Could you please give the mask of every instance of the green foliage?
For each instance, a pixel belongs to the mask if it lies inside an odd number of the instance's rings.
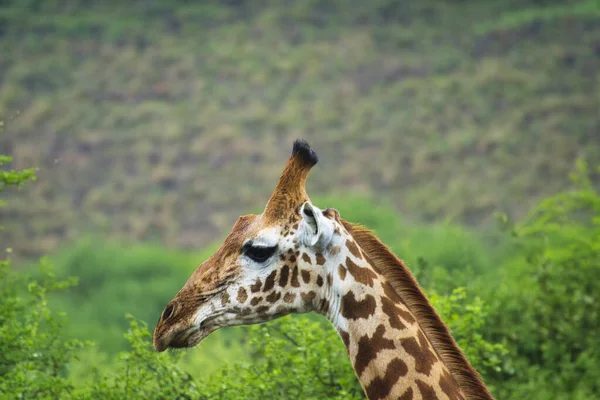
[[[253,399],[274,397],[284,399],[320,399],[324,398],[337,399],[352,399],[363,398],[362,390],[356,378],[343,345],[334,329],[321,321],[312,321],[305,316],[288,316],[270,323],[249,327],[249,350],[253,357],[252,363],[232,365],[223,369],[206,382],[207,390],[224,399]]]
[[[470,363],[484,376],[491,376],[495,373],[501,372],[508,355],[508,351],[502,343],[493,343],[484,337],[486,324],[489,323],[489,308],[479,296],[468,300],[466,288],[458,287],[448,296],[433,295],[430,299],[433,305],[439,313],[443,321],[452,328],[452,334],[459,346],[468,356]]]
[[[18,274],[11,271],[8,262],[0,262],[0,354],[0,393],[5,399],[30,398],[60,398],[62,393],[67,393],[73,388],[68,373],[68,364],[73,358],[78,350],[84,346],[84,342],[77,340],[65,340],[62,330],[65,321],[64,316],[55,314],[50,311],[47,300],[50,293],[64,289],[74,284],[74,280],[58,281],[46,259],[41,261],[42,280],[34,280],[23,274]]]
[[[155,399],[188,399],[192,398],[203,399],[207,398],[202,394],[193,378],[176,364],[178,356],[169,354],[159,354],[154,351],[151,345],[151,335],[148,331],[146,324],[132,319],[130,323],[130,327],[125,336],[131,347],[130,351],[120,353],[114,366],[114,374],[108,375],[97,374],[89,384],[76,392],[73,398],[78,399]]]
[[[577,173],[572,176],[578,188],[546,199],[537,206],[526,220],[514,227],[514,233],[522,246],[518,257],[506,265],[506,269],[490,302],[492,307],[490,329],[494,337],[504,337],[513,359],[514,377],[500,392],[503,398],[527,398],[536,399],[557,398],[597,398],[600,392],[597,376],[600,357],[600,311],[597,306],[600,289],[600,196],[590,180],[586,164],[579,163]]]
[[[17,170],[13,169],[9,170],[0,170],[0,193],[4,191],[7,187],[12,186],[18,187],[24,183],[28,181],[32,181],[36,180],[35,171],[32,167],[29,169],[23,169]],[[0,167],[3,167],[7,164],[12,162],[13,158],[9,156],[0,154]],[[0,133],[4,133],[4,121],[0,120]],[[4,203],[0,203],[0,205],[5,205]]]
[[[0,170],[0,192],[4,191],[8,186],[19,186],[28,181],[33,181],[36,179],[35,174],[35,170],[32,168],[28,169],[16,170]],[[0,155],[0,168],[12,162],[13,158],[9,156]],[[4,206],[4,203],[0,203],[0,205]],[[2,126],[0,123],[0,128]]]

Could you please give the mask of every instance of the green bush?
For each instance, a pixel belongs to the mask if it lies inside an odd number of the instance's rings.
[[[529,399],[565,398],[572,399],[597,398],[600,394],[600,384],[597,378],[600,368],[600,310],[597,306],[600,292],[600,197],[589,178],[590,174],[585,164],[580,163],[578,173],[574,175],[575,189],[546,199],[537,206],[526,220],[514,227],[513,232],[521,245],[516,257],[506,265],[495,285],[490,285],[488,300],[492,309],[488,332],[490,337],[505,339],[514,365],[504,371],[515,371],[510,381],[505,382],[499,394],[502,398]]]
[[[47,261],[41,261],[42,280],[34,280],[21,273],[10,271],[8,262],[0,262],[0,293],[2,298],[0,305],[0,392],[5,399],[28,398],[60,398],[63,393],[67,393],[73,388],[68,373],[68,363],[75,357],[76,351],[84,346],[83,342],[76,340],[66,340],[62,329],[66,320],[64,314],[51,313],[47,302],[48,294],[54,291],[64,289],[73,284],[73,280],[61,281],[56,279]]]
[[[36,179],[35,174],[35,170],[32,168],[28,169],[18,170],[12,170],[4,171],[0,170],[0,192],[4,191],[7,187],[12,186],[19,186],[28,181],[32,181]],[[0,155],[0,168],[12,161],[12,157],[3,155]],[[2,132],[2,121],[0,121],[0,132]],[[3,201],[0,205],[4,206]]]

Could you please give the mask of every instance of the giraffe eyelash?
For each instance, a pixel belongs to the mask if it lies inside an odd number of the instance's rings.
[[[266,261],[273,256],[276,250],[277,250],[277,246],[268,246],[270,247],[262,246],[252,246],[252,244],[248,244],[250,245],[244,246],[244,254],[249,258],[254,261],[258,263],[262,263]]]

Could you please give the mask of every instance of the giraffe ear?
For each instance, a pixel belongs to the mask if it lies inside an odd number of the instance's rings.
[[[326,247],[330,242],[333,236],[333,226],[331,220],[325,217],[320,209],[314,206],[309,202],[305,202],[301,208],[301,213],[302,221],[300,227],[300,231],[301,239],[305,245],[322,249]]]

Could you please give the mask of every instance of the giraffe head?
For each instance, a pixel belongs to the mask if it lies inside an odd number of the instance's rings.
[[[342,236],[346,233],[335,209],[320,210],[311,203],[306,193],[305,184],[310,170],[318,161],[316,154],[305,141],[296,140],[292,153],[272,194],[263,213],[259,215],[245,215],[238,219],[231,232],[217,251],[197,268],[185,284],[165,308],[156,326],[154,334],[154,346],[160,352],[168,348],[193,347],[212,332],[222,327],[265,322],[290,313],[301,313],[313,311],[327,313],[329,306],[326,292],[331,285],[332,276],[323,268],[326,258],[335,258],[345,240]]]

